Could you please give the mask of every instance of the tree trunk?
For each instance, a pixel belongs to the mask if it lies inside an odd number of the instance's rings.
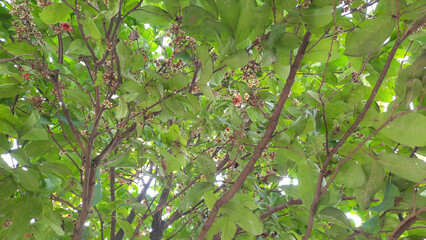
[[[96,167],[94,166],[90,166],[89,164],[89,169],[85,172],[83,186],[82,201],[82,205],[81,210],[79,210],[77,221],[75,225],[74,230],[72,237],[72,240],[78,240],[82,239],[82,235],[85,225],[87,219],[90,212],[93,199],[96,181]]]

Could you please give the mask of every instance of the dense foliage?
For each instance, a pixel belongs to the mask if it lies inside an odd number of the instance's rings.
[[[17,0],[0,2],[0,207],[0,239],[306,239],[419,239],[426,236],[426,164],[421,158],[426,155],[426,75],[425,32],[426,10],[425,0],[170,0],[104,0]],[[358,224],[347,216],[358,216],[362,223]]]

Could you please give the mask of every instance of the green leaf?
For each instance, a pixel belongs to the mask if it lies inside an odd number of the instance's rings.
[[[0,195],[0,199],[3,200],[4,198],[8,198],[17,190],[18,184],[10,177],[7,177],[0,179],[0,190],[1,188]],[[0,161],[3,161],[1,158]]]
[[[187,192],[185,196],[182,200],[178,207],[179,210],[183,211],[189,208],[195,203],[199,202],[204,194],[206,192],[215,186],[211,183],[205,182],[201,182],[193,185]]]
[[[243,49],[236,52],[224,59],[222,63],[224,65],[226,65],[232,68],[240,68],[248,64],[249,58],[248,54],[247,54],[246,50]]]
[[[69,101],[73,102],[83,107],[90,109],[92,108],[92,103],[88,94],[84,92],[80,89],[71,89],[67,91],[67,96]]]
[[[253,29],[250,27],[252,27],[253,17],[254,17],[255,5],[253,1],[240,1],[239,4],[239,9],[240,13],[239,14],[238,23],[235,29],[234,35],[237,44],[247,39],[250,33]]]
[[[61,176],[66,176],[71,175],[74,173],[65,165],[60,163],[54,162],[47,162],[47,163],[40,165],[40,170],[43,172],[51,172]]]
[[[236,202],[232,201],[231,201],[227,203],[223,206],[224,216],[228,216],[232,218],[234,222],[235,222],[242,228],[248,232],[254,235],[258,235],[262,233],[263,231],[263,224],[260,218],[249,209]]]
[[[418,146],[426,146],[426,116],[415,112],[413,112],[395,119],[391,122],[384,128],[379,132],[382,134],[396,142],[413,147]]]
[[[132,236],[134,230],[130,223],[125,220],[119,219],[121,218],[116,218],[116,220],[119,225],[123,230],[125,234],[125,236],[129,237]]]
[[[174,89],[178,90],[188,86],[191,80],[191,79],[188,78],[187,75],[185,75],[181,73],[176,73],[178,74],[174,74],[168,81],[169,81],[169,89],[174,90]]]
[[[281,38],[275,42],[274,43],[273,47],[280,51],[284,51],[296,49],[301,43],[303,41],[296,35],[292,33],[285,32]]]
[[[25,92],[25,89],[15,83],[3,83],[5,84],[0,84],[0,98],[10,98],[22,93]]]
[[[35,54],[38,52],[38,48],[35,46],[30,45],[25,42],[12,42],[8,44],[6,48],[8,52],[14,54],[14,55],[29,54]]]
[[[51,204],[46,204],[43,208],[42,221],[46,223],[57,235],[62,236],[65,234],[65,233],[61,226],[62,225],[62,221],[60,217],[52,211],[52,207]]]
[[[166,159],[167,163],[167,171],[169,172],[178,171],[185,165],[186,161],[185,156],[182,154],[180,154],[176,155],[178,156],[168,155]]]
[[[395,200],[394,202],[395,197],[400,196],[400,194],[399,190],[397,186],[391,183],[387,183],[385,188],[385,192],[383,200],[379,205],[374,206],[369,209],[372,211],[376,211],[381,212],[386,211],[394,206],[395,202]]]
[[[35,170],[33,169],[29,169],[26,171],[21,168],[19,168],[14,170],[14,174],[17,179],[19,184],[26,189],[30,191],[34,191],[35,192],[40,191],[39,177],[39,173]]]
[[[314,198],[315,191],[318,178],[319,170],[318,166],[314,163],[310,161],[306,161],[299,164],[297,177],[298,175],[298,183],[299,193],[302,199],[304,206],[308,209],[310,209],[312,202]]]
[[[381,219],[380,221],[379,214],[377,214],[371,218],[366,222],[362,224],[362,226],[366,232],[376,234],[379,230]]]
[[[306,25],[307,29],[321,28],[329,24],[333,19],[333,7],[331,6],[325,6],[323,7],[318,9],[310,8],[301,8],[300,11],[300,15],[303,21]]]
[[[379,156],[379,160],[378,160],[383,167],[394,174],[398,175],[398,176],[403,178],[417,183],[421,181],[425,178],[426,174],[426,163],[420,159],[401,156],[397,154],[391,153],[384,153]]]
[[[217,200],[217,198],[215,194],[211,191],[208,191],[204,193],[204,200],[206,204],[206,205],[209,209],[210,210],[212,209],[214,205]]]
[[[85,45],[84,41],[81,39],[74,39],[76,40],[72,41],[68,48],[67,53],[70,54],[75,54],[79,56],[81,55],[86,56],[90,55],[90,53],[86,46]]]
[[[214,161],[210,155],[206,154],[201,154],[197,159],[197,166],[198,166],[201,173],[206,176],[206,179],[211,182],[215,182],[216,165]]]
[[[378,49],[391,34],[395,25],[395,21],[391,16],[383,15],[384,16],[379,16],[374,19],[365,21],[368,22],[351,32],[347,34],[345,44],[346,49],[344,54],[348,56],[359,57],[365,56],[373,52]],[[381,31],[377,31],[378,28]]]
[[[128,112],[128,108],[126,102],[123,98],[124,97],[120,97],[119,100],[119,104],[117,110],[116,117],[117,119],[121,119],[127,116]]]
[[[101,39],[102,35],[99,30],[92,18],[89,17],[84,20],[81,21],[82,24],[87,34],[94,38],[95,39]]]
[[[287,158],[292,161],[298,164],[305,164],[306,160],[305,155],[302,153],[296,151],[298,150],[281,148],[277,151],[276,156]]]
[[[141,7],[140,10],[135,11],[130,14],[131,17],[135,18],[138,22],[143,23],[145,23],[156,26],[161,26],[166,27],[171,24],[171,16],[164,10],[156,6],[151,5],[148,5]]]
[[[102,199],[102,184],[100,176],[100,168],[97,168],[96,177],[98,179],[95,185],[94,192],[94,194],[92,202],[92,207],[97,205]]]
[[[322,210],[321,210],[319,214],[321,218],[325,219],[330,222],[338,225],[345,228],[349,228],[351,227],[351,223],[350,222],[346,216],[344,212],[339,209],[329,207]]]
[[[126,71],[130,68],[132,59],[128,49],[127,48],[124,44],[123,41],[120,41],[117,45],[116,47],[118,56],[120,61],[120,68],[122,73]]]
[[[215,101],[216,98],[210,87],[208,84],[213,74],[213,64],[211,59],[209,56],[208,50],[206,46],[202,45],[202,46],[197,47],[197,57],[201,60],[202,66],[200,77],[198,84],[200,91],[204,93],[209,99]]]
[[[232,218],[225,216],[224,216],[220,218],[220,220],[222,224],[222,232],[221,239],[224,240],[231,240],[233,239],[237,229],[235,222],[232,219]]]
[[[138,52],[137,52],[132,55],[132,70],[134,71],[138,71],[143,68],[146,62],[145,57],[142,53]]]
[[[335,181],[339,184],[343,184],[349,187],[354,188],[360,187],[366,183],[366,178],[364,173],[362,169],[355,161],[351,160],[350,160],[343,164],[338,173],[335,179]]]
[[[183,15],[182,22],[185,26],[186,25],[192,26],[197,25],[202,23],[205,18],[214,18],[214,16],[209,12],[203,8],[195,5],[191,5],[182,9],[182,17]]]
[[[47,140],[49,139],[47,134],[46,130],[37,128],[33,128],[23,135],[21,138],[27,140]]]
[[[41,20],[45,23],[48,24],[55,24],[60,22],[64,22],[69,18],[72,11],[65,3],[56,3],[49,5],[42,10],[39,15]]]
[[[217,5],[219,14],[222,21],[224,23],[230,26],[234,29],[236,28],[240,14],[240,10],[241,10],[239,6],[238,1],[232,0],[218,0],[216,1]]]
[[[331,53],[331,57],[330,57],[329,61],[333,61],[339,58],[339,50],[338,52],[339,45],[338,41],[334,41],[333,43],[333,47],[330,53],[330,49],[332,40],[330,39],[324,39],[317,43],[308,53],[307,52],[303,59],[305,61],[321,62],[323,63],[327,62],[328,58],[328,54]],[[308,45],[307,49],[310,49],[311,47],[315,42],[316,41],[310,41],[312,42]]]
[[[367,209],[369,208],[374,196],[381,187],[384,182],[385,172],[381,164],[377,161],[373,161],[371,166],[365,166],[364,169],[365,174],[368,176],[368,180],[365,185],[355,190],[355,195],[358,203],[363,210]]]

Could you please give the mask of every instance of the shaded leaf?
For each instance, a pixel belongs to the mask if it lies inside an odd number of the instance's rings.
[[[396,118],[380,131],[380,133],[393,140],[396,142],[407,145],[412,147],[419,146],[426,146],[426,116],[418,113],[413,112],[403,116]]]
[[[337,183],[346,185],[346,186],[354,188],[359,187],[365,184],[366,182],[366,178],[364,172],[360,166],[354,161],[350,160],[343,164],[338,173],[335,179]]]
[[[205,154],[201,154],[197,159],[197,166],[198,166],[201,173],[206,176],[206,179],[211,182],[215,182],[216,165],[214,161],[211,157],[212,156]]]
[[[426,163],[420,159],[401,156],[397,154],[391,153],[384,153],[379,156],[379,161],[382,166],[389,171],[403,178],[417,183],[421,181],[425,178],[426,174]]]
[[[383,15],[371,20],[367,20],[365,24],[360,26],[360,29],[356,29],[347,34],[345,44],[346,49],[344,54],[350,56],[356,57],[360,57],[365,56],[374,51],[378,49],[390,35],[392,33],[395,23],[394,19],[390,16]],[[377,31],[378,28],[381,31]]]

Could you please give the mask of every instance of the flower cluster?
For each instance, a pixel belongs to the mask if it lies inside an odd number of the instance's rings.
[[[36,28],[36,24],[32,22],[33,18],[31,12],[32,10],[27,3],[17,3],[14,1],[12,1],[12,9],[9,14],[16,16],[18,19],[13,22],[14,28],[15,26],[17,36],[16,37],[17,41],[23,41],[25,40],[34,45],[32,41],[33,38],[37,38],[40,42],[42,35]]]
[[[249,87],[252,87],[253,85],[257,86],[259,85],[259,81],[257,79],[257,73],[262,70],[261,69],[260,63],[256,62],[255,60],[251,60],[247,65],[241,68],[241,70],[243,73],[242,79],[245,81],[248,81]]]
[[[39,7],[44,8],[53,3],[52,1],[48,0],[38,0],[37,3],[37,4]]]
[[[40,110],[41,108],[42,110],[42,103],[44,102],[44,98],[41,96],[37,96],[33,97],[30,97],[29,100],[31,101],[31,105]]]

